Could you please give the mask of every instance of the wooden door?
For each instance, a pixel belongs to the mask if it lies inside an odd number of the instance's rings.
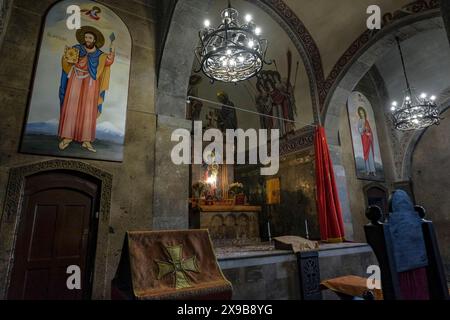
[[[96,184],[82,177],[64,173],[50,173],[27,178],[18,236],[16,242],[15,256],[9,292],[9,299],[44,300],[48,299],[65,300],[72,300],[89,299],[91,292],[91,283],[97,226],[96,219],[97,193],[98,189]],[[67,268],[72,265],[77,266],[81,269],[81,290],[69,290],[67,286],[67,279],[71,275],[67,273]]]

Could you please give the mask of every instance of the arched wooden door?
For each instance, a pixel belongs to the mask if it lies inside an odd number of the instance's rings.
[[[50,172],[29,177],[26,181],[19,230],[17,237],[12,274],[8,294],[8,299],[44,300],[48,299],[65,300],[78,300],[90,298],[92,287],[92,277],[97,228],[98,185],[86,176],[64,172]],[[70,290],[67,285],[67,280],[70,275],[67,271],[68,266],[78,266],[81,270],[81,289]]]

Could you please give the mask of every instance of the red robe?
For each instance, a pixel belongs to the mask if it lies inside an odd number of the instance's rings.
[[[362,143],[363,147],[364,159],[365,161],[369,160],[369,158],[370,152],[371,150],[373,155],[374,153],[373,134],[368,120],[365,120],[364,131],[361,135]]]

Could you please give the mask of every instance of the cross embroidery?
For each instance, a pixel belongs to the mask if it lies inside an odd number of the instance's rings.
[[[175,274],[175,286],[176,290],[192,287],[187,276],[187,272],[193,272],[198,273],[200,272],[197,263],[196,256],[190,257],[192,258],[183,259],[183,245],[177,246],[164,246],[169,256],[169,261],[156,261],[159,270],[158,275],[158,280],[160,280],[164,277],[170,274]]]

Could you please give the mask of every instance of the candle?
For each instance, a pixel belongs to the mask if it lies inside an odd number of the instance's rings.
[[[309,239],[309,235],[308,224],[307,220],[305,218],[305,224],[306,238]]]

